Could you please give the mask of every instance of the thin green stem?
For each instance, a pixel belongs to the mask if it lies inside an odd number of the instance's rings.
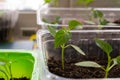
[[[10,63],[9,68],[11,80],[13,80],[12,74],[11,65]]]
[[[110,70],[117,64],[114,64],[110,66],[109,70]]]
[[[109,70],[111,63],[111,58],[109,54],[107,55],[108,57],[108,62],[105,72],[105,78],[109,77],[108,76],[108,72],[109,74],[110,68]]]
[[[66,48],[70,46],[70,44],[66,46],[64,47]]]
[[[65,64],[64,59],[64,53],[65,45],[64,44],[61,46],[62,50],[62,54],[61,52],[62,58],[61,56],[62,60],[62,68],[64,71],[64,62]]]
[[[105,78],[109,77],[108,76],[108,72],[110,71],[105,71]]]

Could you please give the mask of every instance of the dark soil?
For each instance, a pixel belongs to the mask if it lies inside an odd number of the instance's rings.
[[[14,78],[9,80],[31,80],[25,77],[22,78]],[[4,78],[0,78],[0,80],[6,80]]]
[[[71,63],[66,61],[65,63],[65,67],[64,71],[61,67],[61,61],[56,61],[55,59],[51,58],[49,61],[48,65],[49,67],[50,72],[51,72],[60,76],[70,78],[104,78],[105,73],[104,72],[102,69],[96,68],[88,68],[75,66],[74,63]],[[120,67],[118,66],[116,66],[110,71],[109,76],[111,78],[115,78],[120,77]],[[102,60],[100,61],[98,60],[94,57],[90,57],[88,58],[83,59],[86,60],[93,60],[94,59],[97,63],[101,64],[106,65],[106,60]],[[74,58],[73,61],[75,60]]]
[[[59,53],[55,53],[55,54],[59,54],[59,57],[60,59],[56,59],[54,55],[53,57],[50,56],[48,60],[48,65],[49,71],[60,76],[68,78],[76,78],[74,79],[81,78],[104,78],[105,73],[102,69],[96,68],[88,68],[76,66],[74,64],[81,61],[94,61],[105,67],[107,64],[107,59],[106,55],[101,49],[97,47],[95,43],[92,42],[94,41],[87,42],[89,41],[79,41],[81,42],[77,43],[72,42],[72,44],[76,44],[78,46],[86,53],[86,56],[83,56],[78,53],[76,53],[76,51],[72,48],[70,47],[65,50],[65,67],[64,71],[61,67],[61,57],[60,54],[59,50],[58,50],[54,52],[59,52]],[[119,53],[120,45],[120,41],[118,40],[114,40],[112,41],[106,41],[108,42],[112,45],[113,49],[113,52],[111,54],[112,58],[116,57],[116,56],[120,55],[120,54],[116,54]],[[116,78],[120,77],[120,68],[119,66],[115,66],[109,73],[109,78]],[[50,50],[51,47],[52,49],[52,46],[48,48]],[[52,50],[51,52],[53,52]]]

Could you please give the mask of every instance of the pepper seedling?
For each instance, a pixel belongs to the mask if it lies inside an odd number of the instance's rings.
[[[69,47],[70,45],[72,47],[81,54],[84,55],[86,54],[77,46],[72,44],[67,44],[70,39],[72,38],[72,35],[71,30],[72,30],[78,27],[79,26],[80,27],[83,25],[81,23],[75,20],[71,20],[70,22],[69,20],[68,27],[61,27],[61,29],[57,30],[53,27],[52,26],[48,26],[48,29],[50,33],[54,38],[55,39],[54,43],[54,47],[56,48],[61,47],[62,49],[61,54],[62,68],[64,71],[64,63],[65,65],[64,58],[64,54],[65,48]]]
[[[90,20],[86,21],[85,22],[89,24],[96,24],[94,20],[95,19],[99,20],[98,21],[98,24],[101,29],[102,25],[107,25],[109,23],[104,17],[104,16],[103,12],[99,10],[96,10],[93,8],[90,10],[92,14],[90,16]],[[91,4],[96,0],[77,0],[77,4],[81,5],[85,5],[86,7],[90,7],[90,3]]]
[[[110,53],[111,55],[112,50],[113,50],[111,45],[108,43],[104,41],[99,39],[95,39],[96,45],[102,49],[106,54],[108,59],[107,61],[107,65],[108,66],[104,67],[101,65],[93,61],[85,61],[79,62],[75,64],[76,66],[89,67],[100,68],[104,70],[105,72],[105,76],[103,77],[107,78],[110,70],[116,65],[120,65],[120,56],[118,56],[115,58],[111,58]]]
[[[99,23],[97,24],[100,25],[107,25],[108,23],[108,22],[104,17],[104,15],[102,11],[93,9],[90,11],[92,12],[92,16],[90,16],[94,19],[97,19]]]

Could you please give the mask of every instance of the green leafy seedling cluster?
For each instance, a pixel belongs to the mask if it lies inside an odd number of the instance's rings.
[[[15,80],[13,79],[12,70],[12,64],[15,63],[16,63],[21,60],[26,60],[32,63],[34,63],[34,61],[33,60],[28,58],[24,56],[25,57],[21,57],[21,56],[14,60],[10,60],[10,59],[8,54],[10,53],[5,53],[5,56],[1,57],[0,58],[0,65],[1,69],[0,67],[0,72],[4,74],[6,76],[6,80]],[[3,68],[2,69],[2,67],[3,67]]]
[[[85,54],[80,48],[76,46],[71,44],[67,44],[68,42],[72,37],[71,30],[72,30],[78,27],[81,27],[83,25],[81,23],[75,20],[73,20],[69,21],[68,25],[69,23],[68,27],[62,27],[61,29],[57,30],[53,27],[49,26],[48,29],[53,37],[54,37],[54,47],[56,48],[61,47],[62,49],[61,54],[62,68],[63,70],[64,68],[64,63],[65,65],[64,58],[64,54],[65,48],[69,47],[70,45],[72,47],[77,51],[83,55],[85,55]]]
[[[85,67],[89,67],[100,68],[104,70],[105,72],[105,76],[103,77],[107,78],[110,70],[116,65],[120,65],[120,56],[118,56],[115,58],[111,58],[110,53],[111,55],[112,50],[113,50],[111,45],[103,40],[97,39],[95,39],[96,45],[103,50],[106,54],[108,59],[107,62],[107,66],[106,67],[99,64],[93,61],[84,61],[76,63],[75,65]]]
[[[104,18],[104,16],[103,12],[99,10],[95,10],[93,7],[91,10],[92,15],[91,13],[90,18],[90,20],[86,21],[85,22],[89,24],[94,24],[92,25],[96,24],[95,22],[96,18],[98,21],[97,25],[98,23],[98,28],[100,28],[101,30],[102,25],[106,25],[110,22],[106,21],[108,20]],[[86,7],[90,7],[90,4],[94,2],[96,0],[77,0],[77,2],[76,3],[80,5],[85,5]],[[47,3],[53,2],[57,4],[58,4],[58,0],[44,0],[46,4]],[[46,22],[46,20],[42,20],[45,22]],[[48,23],[49,23],[49,22],[48,21]]]
[[[91,10],[92,12],[92,16],[94,19],[98,19],[99,23],[97,24],[102,25],[107,25],[108,23],[108,22],[104,17],[104,15],[102,11],[98,10],[91,9],[93,10]]]
[[[108,24],[108,22],[104,17],[104,16],[103,12],[99,10],[95,10],[93,7],[91,10],[92,15],[91,13],[91,20],[90,21],[86,21],[87,23],[92,24],[96,24],[94,21],[94,19],[98,19],[98,23],[99,21],[98,25],[106,25]],[[77,4],[82,5],[83,4],[87,7],[89,7],[91,3],[92,3],[96,0],[78,0],[77,3]],[[100,26],[100,27],[101,27],[102,26]]]

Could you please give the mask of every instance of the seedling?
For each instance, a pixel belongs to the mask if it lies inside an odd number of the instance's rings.
[[[67,44],[67,42],[71,39],[72,35],[70,31],[78,27],[82,26],[83,25],[79,22],[75,20],[71,20],[70,22],[69,20],[68,27],[61,27],[61,29],[57,31],[54,27],[49,26],[48,29],[53,37],[54,37],[55,41],[54,42],[54,47],[56,48],[61,47],[62,49],[61,54],[62,68],[64,71],[64,62],[65,64],[64,59],[64,54],[65,48],[67,48],[69,46],[73,47],[74,49],[83,55],[85,55],[85,54],[80,48],[76,46],[71,44]]]
[[[92,16],[90,16],[94,19],[98,19],[99,22],[98,25],[107,25],[108,21],[104,18],[104,13],[103,15],[102,11],[92,9],[91,12],[92,12]]]
[[[12,60],[10,60],[9,56],[6,52],[5,55],[0,57],[0,72],[1,72],[6,76],[6,80],[15,80],[13,79],[12,70],[12,64],[15,63],[16,63],[20,60],[26,60],[32,63],[35,62],[31,59],[27,58],[27,56],[25,57],[26,56],[22,57],[23,56],[16,58],[18,59]]]
[[[108,19],[103,18],[105,17],[104,16],[103,12],[99,10],[95,10],[94,8],[91,8],[90,13],[91,11],[91,14],[87,16],[91,16],[88,18],[91,18],[87,21],[85,21],[85,23],[93,25],[97,24],[98,26],[98,28],[102,29],[101,28],[104,26],[102,25],[106,25],[110,22],[106,20]],[[77,0],[76,4],[81,5],[85,5],[86,7],[90,7],[90,3],[91,4],[96,0]],[[47,3],[53,2],[57,4],[58,4],[58,0],[44,0],[46,4]],[[45,19],[45,22],[43,18],[43,20],[45,23],[46,21]],[[96,22],[97,20],[97,23]],[[48,23],[49,23],[49,22],[48,21]]]
[[[104,18],[104,16],[103,12],[99,10],[95,10],[93,7],[91,10],[92,15],[91,13],[90,17],[91,17],[90,21],[86,21],[87,23],[92,24],[96,24],[94,20],[95,19],[99,20],[98,21],[98,25],[103,25],[107,25],[108,21]],[[78,0],[77,3],[77,4],[81,5],[85,5],[86,7],[90,7],[90,4],[94,2],[96,0]],[[101,27],[102,26],[100,26],[100,27]]]
[[[107,78],[110,70],[116,65],[120,65],[120,56],[118,56],[115,58],[111,58],[110,53],[111,55],[112,50],[113,50],[111,45],[108,43],[104,41],[99,39],[95,39],[96,45],[102,49],[106,54],[108,59],[107,64],[107,66],[105,67],[93,61],[84,61],[76,63],[75,65],[85,67],[89,67],[100,68],[104,70],[105,72],[105,76],[103,77]]]

